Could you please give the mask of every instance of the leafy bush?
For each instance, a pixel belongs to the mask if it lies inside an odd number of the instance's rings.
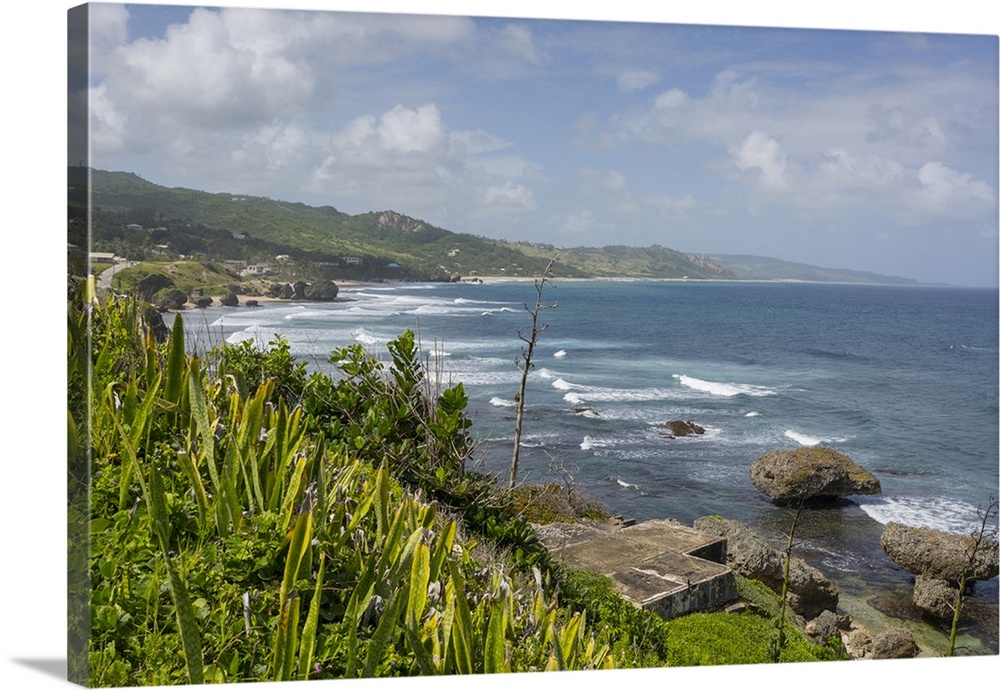
[[[586,610],[596,639],[601,642],[609,645],[619,667],[654,667],[667,665],[671,640],[667,623],[655,614],[640,608],[625,600],[614,588],[610,579],[598,574],[574,568],[564,567],[558,573],[560,603],[574,610]]]
[[[97,330],[90,418],[93,465],[90,503],[88,684],[97,685],[200,683],[248,680],[598,668],[614,665],[608,649],[587,634],[586,615],[562,609],[544,592],[540,573],[532,586],[502,561],[480,562],[459,535],[458,524],[397,482],[388,471],[353,455],[343,436],[334,439],[336,408],[324,408],[325,419],[307,419],[302,405],[290,406],[278,389],[283,383],[307,397],[315,390],[280,345],[267,353],[234,348],[211,368],[184,352],[183,321],[176,319],[170,342],[163,347],[141,334],[141,320],[129,317],[130,304],[114,301],[102,307]],[[428,435],[450,445],[465,432],[461,389],[440,398],[440,412],[420,407],[425,418],[407,428],[417,438],[393,438],[418,453]],[[380,390],[389,400],[354,401],[362,408],[388,410],[401,401],[418,406],[405,337],[397,351],[395,388]],[[349,381],[322,383],[335,400],[350,398],[361,391]],[[87,349],[71,341],[70,354],[76,362]],[[457,460],[443,457],[440,466],[452,471]],[[82,338],[86,329],[73,327],[70,339]],[[400,454],[394,457],[405,470],[411,460]],[[79,378],[73,390],[81,396],[86,384]],[[71,316],[77,326],[87,319]]]

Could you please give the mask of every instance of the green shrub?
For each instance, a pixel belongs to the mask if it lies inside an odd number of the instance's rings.
[[[609,645],[619,667],[654,667],[667,665],[669,658],[669,629],[666,622],[655,614],[644,610],[625,600],[614,588],[610,579],[595,573],[563,566],[558,572],[558,594],[561,605],[576,610],[586,610],[596,640]]]

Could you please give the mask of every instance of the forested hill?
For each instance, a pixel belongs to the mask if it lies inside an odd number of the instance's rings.
[[[605,277],[719,279],[745,278],[768,279],[842,280],[835,271],[827,277],[800,278],[782,271],[781,262],[772,261],[773,275],[748,274],[746,262],[727,264],[719,257],[689,255],[657,245],[643,248],[619,246],[564,248],[509,242],[449,231],[389,209],[351,215],[330,206],[317,207],[265,197],[164,187],[132,173],[90,170],[93,249],[137,260],[174,260],[180,258],[267,264],[279,256],[303,266],[323,267],[330,277],[369,279],[446,280],[461,276],[539,276],[554,254],[561,256],[554,273],[558,277],[596,278]],[[69,167],[70,216],[82,214],[87,202],[87,168]]]
[[[706,260],[720,266],[737,278],[747,280],[793,280],[817,282],[825,282],[915,285],[917,281],[897,276],[888,276],[871,272],[854,270],[829,268],[759,256],[710,254],[705,256]]]
[[[655,278],[729,278],[723,270],[699,265],[683,254],[660,248],[620,248],[567,250],[511,243],[450,231],[392,210],[349,215],[331,206],[316,207],[258,196],[163,187],[131,173],[91,170],[94,249],[140,259],[184,257],[265,263],[285,254],[293,260],[336,266],[350,273],[345,277],[434,280],[481,275],[538,276],[556,252],[561,255],[554,275],[565,277],[637,276]],[[71,205],[85,205],[86,168],[70,168]]]

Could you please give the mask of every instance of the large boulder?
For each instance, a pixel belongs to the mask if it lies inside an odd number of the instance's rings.
[[[220,300],[221,304],[224,306],[234,307],[239,305],[239,300],[237,294],[233,291],[228,291]]]
[[[308,284],[303,281],[296,281],[292,287],[293,289],[293,298],[297,300],[302,300],[306,299],[305,291],[308,286]]]
[[[805,628],[806,633],[816,644],[826,644],[830,639],[835,637],[842,640],[842,636],[839,629],[840,621],[837,615],[832,610],[824,610],[807,624]]]
[[[784,575],[785,559],[784,553],[773,547],[745,524],[735,520],[709,516],[694,521],[694,528],[700,531],[727,538],[727,564],[738,574],[761,582],[780,595]],[[787,601],[791,609],[808,620],[818,617],[825,610],[836,611],[839,599],[839,592],[835,584],[818,570],[799,558],[793,556],[790,563]]]
[[[774,503],[782,505],[803,500],[824,499],[861,494],[877,494],[881,492],[880,482],[872,473],[854,462],[846,455],[829,448],[817,446],[775,451],[760,457],[751,465],[750,478],[754,487],[772,499]]]
[[[957,600],[959,590],[958,586],[947,580],[935,577],[931,575],[920,574],[915,577],[913,596],[913,604],[923,611],[939,619],[947,620],[953,617],[954,611],[953,607]]]
[[[955,534],[930,528],[916,527],[890,522],[883,529],[880,542],[885,553],[897,564],[910,573],[918,575],[926,575],[956,583],[967,569],[966,578],[972,580],[984,580],[998,576],[998,543],[994,540],[985,540],[976,551],[974,562],[969,563],[974,544],[973,536]]]
[[[174,281],[169,277],[165,275],[156,273],[152,273],[144,277],[137,282],[135,288],[136,295],[142,300],[148,302],[153,302],[157,294],[166,289],[175,287]]]
[[[187,294],[176,288],[170,288],[163,291],[157,295],[157,306],[162,310],[178,310],[183,309],[188,299]]]
[[[705,433],[705,429],[694,422],[681,420],[672,420],[664,423],[657,426],[658,431],[664,436],[671,439],[695,435],[701,435]]]
[[[911,633],[901,628],[890,628],[879,633],[872,638],[869,651],[867,657],[873,659],[895,659],[914,658],[919,654],[919,648]]]
[[[171,333],[171,328],[165,323],[161,313],[151,305],[142,308],[142,318],[146,327],[152,334],[156,342],[163,343],[168,341]]]
[[[332,281],[319,281],[308,286],[304,291],[305,298],[312,301],[331,302],[337,298],[339,291],[338,286]]]

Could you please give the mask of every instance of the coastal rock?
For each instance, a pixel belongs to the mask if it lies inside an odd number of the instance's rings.
[[[832,498],[860,494],[877,494],[881,492],[880,482],[872,473],[854,462],[847,456],[832,449],[823,447],[804,447],[791,450],[778,450],[760,457],[751,466],[750,479],[754,487],[772,499],[775,504],[782,505],[801,500]]]
[[[694,422],[681,420],[672,420],[664,423],[657,426],[660,433],[665,437],[670,439],[695,435],[701,435],[705,433],[705,429]]]
[[[162,310],[176,310],[183,309],[188,299],[187,294],[176,288],[170,288],[158,294],[157,299],[157,306]]]
[[[805,630],[806,634],[815,642],[819,644],[824,644],[834,637],[840,638],[839,621],[838,617],[833,611],[825,610],[807,624]]]
[[[297,281],[292,285],[293,293],[292,299],[293,298],[297,300],[302,300],[306,299],[305,291],[308,286],[304,281]]]
[[[305,298],[312,301],[331,302],[335,300],[339,293],[339,287],[332,281],[321,281],[308,286],[304,291]]]
[[[201,296],[196,298],[195,302],[196,308],[206,308],[212,305],[213,301],[212,297],[206,296]]]
[[[968,535],[959,535],[935,529],[909,526],[890,521],[883,529],[880,542],[885,553],[897,564],[905,570],[916,575],[927,575],[957,583],[961,578],[964,571],[968,567],[967,580],[983,580],[996,577],[1000,571],[998,564],[998,543],[992,540],[984,541],[977,551],[975,560],[970,567],[969,558],[973,545],[973,538]]]
[[[229,306],[231,307],[238,306],[239,302],[238,297],[235,292],[229,291],[219,300],[223,306]]]
[[[919,653],[919,649],[911,633],[901,628],[890,628],[879,633],[872,638],[866,657],[873,659],[897,659],[914,658]]]
[[[171,330],[165,323],[161,313],[151,305],[143,309],[143,317],[146,326],[152,334],[156,342],[161,343],[167,342],[170,336]]]
[[[135,288],[136,295],[142,300],[148,302],[152,302],[158,293],[163,290],[174,287],[175,285],[173,280],[167,276],[157,273],[153,273],[146,276],[137,282]]]
[[[259,305],[259,301],[255,299],[250,299],[245,301],[245,303],[247,307],[258,307]]]
[[[785,560],[784,553],[771,546],[748,526],[738,521],[711,516],[700,518],[694,522],[694,529],[727,538],[727,564],[740,575],[758,580],[777,593],[781,593]],[[824,610],[835,611],[839,600],[839,592],[835,584],[818,570],[799,558],[793,556],[790,563],[787,600],[793,611],[809,620],[819,616]]]
[[[944,620],[950,619],[953,615],[953,607],[958,597],[958,587],[947,580],[928,575],[916,575],[913,593],[913,602],[916,607],[937,618]]]

